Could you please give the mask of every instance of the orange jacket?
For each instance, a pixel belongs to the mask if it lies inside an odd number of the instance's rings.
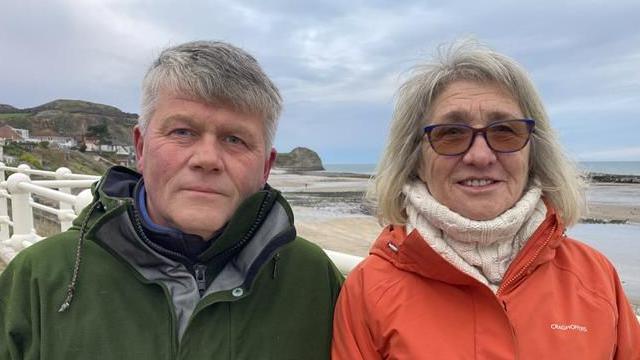
[[[640,359],[640,325],[624,294],[615,269],[602,254],[577,241],[566,238],[563,226],[551,209],[547,217],[511,264],[497,293],[455,268],[434,251],[415,230],[406,236],[404,227],[390,226],[383,230],[366,259],[351,272],[340,294],[334,320],[333,359],[413,359]]]

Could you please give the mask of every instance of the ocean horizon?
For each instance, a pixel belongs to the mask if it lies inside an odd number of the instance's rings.
[[[577,163],[581,170],[589,172],[610,174],[617,175],[640,175],[640,161],[582,161]],[[375,172],[376,163],[331,163],[329,164],[324,164],[325,171],[330,172],[346,172],[371,175]]]

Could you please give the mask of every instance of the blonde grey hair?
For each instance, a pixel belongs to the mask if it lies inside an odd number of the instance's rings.
[[[583,180],[574,163],[568,159],[550,122],[539,95],[525,70],[512,59],[494,51],[472,39],[464,39],[440,47],[431,61],[415,66],[409,74],[409,78],[402,84],[396,95],[396,102],[389,135],[384,153],[378,165],[375,179],[368,191],[367,197],[377,203],[377,214],[381,224],[405,224],[407,219],[405,211],[405,198],[402,192],[402,186],[411,179],[417,178],[417,171],[422,161],[421,143],[423,139],[423,129],[435,100],[449,84],[462,80],[496,84],[508,91],[519,104],[524,116],[537,120],[531,142],[529,182],[538,180],[545,198],[551,203],[567,226],[575,224],[579,219],[584,208]]]
[[[147,126],[155,111],[160,91],[164,89],[182,95],[191,97],[209,104],[231,106],[234,110],[263,117],[267,150],[273,145],[278,120],[282,106],[282,99],[278,90],[261,68],[256,59],[243,50],[227,43],[214,41],[195,41],[164,49],[147,71],[142,83],[141,115],[138,120],[138,125],[144,134]]]

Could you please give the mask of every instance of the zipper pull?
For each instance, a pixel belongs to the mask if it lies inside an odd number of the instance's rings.
[[[202,295],[206,289],[206,266],[201,264],[194,265],[195,278],[200,295]]]
[[[273,267],[272,278],[274,279],[276,278],[278,273],[277,268],[277,263],[280,258],[280,254],[278,253],[276,253],[273,258]]]

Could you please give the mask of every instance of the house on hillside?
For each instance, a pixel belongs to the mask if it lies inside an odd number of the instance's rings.
[[[130,167],[135,166],[135,151],[133,146],[129,145],[118,145],[116,153],[117,163],[122,166]]]
[[[29,131],[30,130],[26,129],[13,128],[13,130],[19,134],[23,139],[28,139],[30,136]]]
[[[69,149],[78,145],[77,141],[73,137],[65,136],[56,136],[47,135],[43,136],[32,136],[31,141],[39,143],[45,141],[54,146],[60,148],[65,149]]]
[[[17,129],[12,127],[8,125],[5,125],[0,127],[0,138],[5,140],[20,141],[24,139],[23,135],[26,133],[26,138],[28,138],[28,135],[29,131],[24,129]]]
[[[84,141],[84,143],[86,147],[86,151],[89,152],[98,152],[100,149],[99,141],[97,139],[93,138],[85,138]]]
[[[117,150],[117,146],[110,144],[101,144],[100,139],[94,138],[85,138],[84,143],[86,147],[86,151],[89,152],[115,153]]]
[[[17,160],[15,156],[5,155],[4,152],[5,139],[4,138],[0,138],[0,162],[5,163],[3,164],[11,166],[15,164]]]
[[[47,135],[37,135],[31,136],[29,130],[25,129],[14,128],[8,125],[0,126],[0,138],[2,139],[9,140],[31,145],[38,144],[42,142],[47,142],[55,147],[64,148],[68,149],[77,145],[77,141],[73,137],[53,135],[45,134]]]
[[[134,147],[130,145],[116,145],[116,155],[121,156],[128,156],[134,153]]]

